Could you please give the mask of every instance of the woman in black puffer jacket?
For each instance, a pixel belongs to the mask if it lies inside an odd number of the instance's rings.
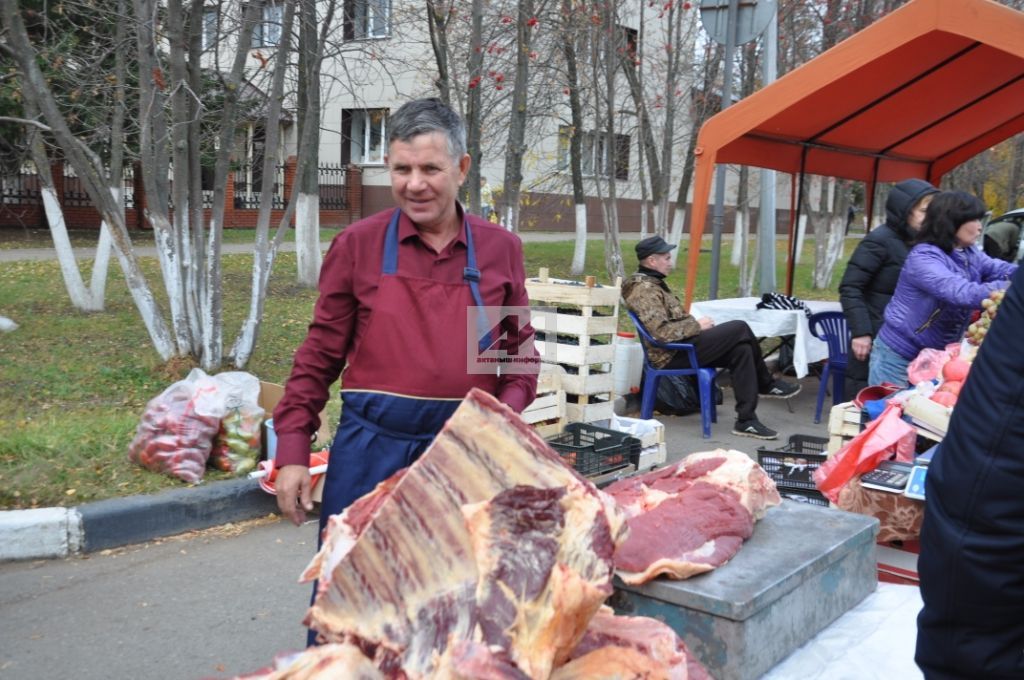
[[[845,383],[845,399],[850,400],[867,384],[869,360],[872,341],[882,324],[884,310],[892,296],[907,254],[922,223],[927,205],[939,190],[925,180],[909,179],[895,185],[889,195],[886,204],[886,223],[867,234],[852,254],[839,287],[840,299],[852,338]]]

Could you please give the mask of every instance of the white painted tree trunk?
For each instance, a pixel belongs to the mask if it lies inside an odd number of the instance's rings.
[[[93,301],[101,310],[105,305],[105,288],[109,272],[109,266],[112,249],[112,239],[110,226],[105,219],[101,223],[100,233],[91,275],[90,293]],[[116,205],[123,205],[123,189],[118,186],[111,186],[111,192]]]
[[[650,205],[648,201],[645,200],[641,202],[640,229],[639,239],[641,240],[647,237],[649,229],[648,224],[649,211]]]
[[[82,278],[67,232],[64,218],[56,192],[53,186],[47,186],[44,181],[41,191],[44,207],[54,244],[63,279],[72,305],[77,309],[85,311],[97,311]]]
[[[179,264],[179,246],[175,243],[171,226],[164,211],[151,211],[148,217],[153,228],[155,249],[159,260],[165,289],[171,314],[171,328],[177,350],[176,354],[183,356],[189,354],[192,348],[191,331],[186,308],[186,294],[185,284]]]
[[[807,214],[801,214],[798,220],[796,238],[796,255],[794,264],[799,265],[801,260],[801,256],[807,223]]]
[[[734,217],[734,235],[731,252],[730,262],[733,267],[739,267],[744,260],[744,254],[746,246],[747,237],[746,228],[741,210],[736,210]]]
[[[654,225],[653,234],[662,236],[663,238],[668,235],[668,225],[669,205],[667,198],[654,203]]]
[[[587,211],[586,204],[575,204],[575,238],[574,251],[571,272],[574,276],[583,274],[585,267],[587,243]]]
[[[301,193],[298,198],[296,209],[296,219],[295,236],[298,272],[297,281],[302,285],[310,287],[317,287],[322,259],[319,242],[319,197],[315,194],[309,194]]]
[[[680,209],[678,206],[674,212],[671,231],[669,235],[668,242],[673,245],[679,246],[681,242],[685,218],[685,209]],[[677,247],[671,251],[671,255],[673,266],[675,266],[678,260],[678,255],[681,248]]]

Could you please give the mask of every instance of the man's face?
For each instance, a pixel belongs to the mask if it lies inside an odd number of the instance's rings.
[[[395,202],[408,217],[419,227],[438,232],[454,222],[456,213],[455,204],[457,193],[468,172],[470,160],[467,153],[457,162],[449,155],[445,135],[439,131],[416,136],[407,142],[397,140],[391,143],[386,161],[389,167],[392,191]]]
[[[672,271],[673,267],[672,263],[671,252],[665,253],[656,253],[645,258],[645,266],[666,276]]]

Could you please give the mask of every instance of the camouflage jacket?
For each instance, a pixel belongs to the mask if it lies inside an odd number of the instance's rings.
[[[672,294],[664,280],[642,272],[637,272],[628,278],[622,285],[622,297],[629,309],[634,312],[653,338],[662,342],[681,342],[700,334],[701,328],[697,320],[685,311],[679,299]],[[655,348],[648,346],[649,361],[656,367],[661,368],[669,362],[676,352]]]

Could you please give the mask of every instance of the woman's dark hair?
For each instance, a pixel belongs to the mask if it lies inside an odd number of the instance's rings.
[[[956,232],[965,223],[983,218],[986,212],[986,208],[983,202],[972,194],[960,191],[950,191],[937,193],[928,206],[917,239],[917,243],[929,243],[938,247],[948,254],[956,247]]]

